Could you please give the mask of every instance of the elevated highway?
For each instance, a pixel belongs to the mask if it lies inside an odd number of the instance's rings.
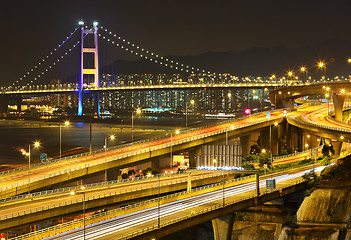
[[[206,170],[189,170],[185,172],[177,174],[161,174],[159,180],[157,176],[149,177],[145,177],[138,179],[126,181],[126,180],[95,184],[85,185],[84,190],[86,194],[86,207],[87,211],[97,209],[115,207],[143,200],[149,197],[187,190],[216,183],[223,181],[222,171]],[[0,212],[0,230],[10,229],[22,225],[31,224],[48,219],[52,219],[64,216],[75,215],[81,211],[82,196],[75,196],[73,197],[69,194],[73,191],[82,192],[81,186],[70,187],[54,190],[40,192],[30,195],[22,195],[13,197],[6,199],[1,199]],[[290,162],[300,161],[310,157],[308,151],[274,158],[273,166]],[[252,171],[235,171],[225,171],[224,174],[225,181],[229,181],[239,174],[252,174]],[[248,181],[254,181],[254,175],[240,179],[240,183]]]
[[[306,96],[311,96],[320,95],[324,98],[329,99],[329,102],[333,102],[336,121],[341,122],[342,120],[342,114],[343,106],[346,96],[350,95],[351,89],[351,81],[335,81],[333,82],[329,82],[309,84],[304,85],[300,86],[289,86],[275,89],[269,93],[270,101],[279,107],[288,107],[292,109],[294,108],[294,99],[300,98]]]
[[[317,105],[309,106],[302,109],[304,110],[287,116],[287,120],[289,124],[293,125],[300,128],[317,135],[323,137],[330,139],[334,139],[341,142],[348,142],[351,137],[351,126],[347,124],[341,123],[328,116],[328,106],[324,104],[325,105]]]
[[[27,168],[20,169],[3,173],[0,176],[0,183],[1,197],[4,198],[28,192],[30,182],[30,187],[31,191],[55,186],[64,182],[68,182],[81,179],[85,177],[100,173],[108,169],[120,169],[150,161],[155,158],[169,156],[171,150],[176,153],[183,151],[191,151],[204,144],[224,141],[226,134],[230,138],[246,135],[259,129],[272,125],[276,122],[280,123],[283,119],[283,114],[281,111],[271,112],[271,118],[266,118],[265,113],[257,114],[235,121],[218,125],[202,128],[193,129],[182,133],[178,135],[174,135],[172,139],[170,137],[131,144],[123,145],[110,150],[105,154],[104,150],[97,151],[92,154],[82,154],[72,157],[63,158],[61,161],[54,161],[49,163],[32,166],[30,170]]]
[[[273,190],[265,190],[265,180],[260,180],[260,195],[257,195],[256,187],[254,182],[249,182],[238,185],[233,181],[227,181],[224,187],[220,185],[214,186],[210,188],[201,188],[193,191],[162,198],[129,207],[109,211],[85,220],[86,224],[86,228],[83,227],[84,222],[82,219],[35,232],[15,238],[13,240],[28,239],[80,239],[85,234],[87,239],[146,239],[159,238],[189,227],[250,207],[302,190],[307,186],[301,176],[312,169],[310,165],[309,169],[301,170],[295,170],[295,172],[290,174],[281,174],[274,177],[277,183],[277,188]],[[316,172],[322,171],[323,167],[315,167]]]

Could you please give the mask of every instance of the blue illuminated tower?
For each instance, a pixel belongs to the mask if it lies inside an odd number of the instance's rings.
[[[94,88],[100,88],[99,77],[99,72],[98,49],[98,23],[96,22],[93,23],[93,29],[85,29],[83,20],[78,23],[81,27],[81,39],[80,43],[81,47],[80,56],[80,63],[79,80],[78,89],[79,87],[78,98],[78,115],[81,116],[83,115],[83,84],[84,75],[94,75]],[[90,69],[84,69],[84,53],[94,54],[94,68]],[[94,47],[90,47],[88,48],[84,47],[84,38],[89,34],[94,34]],[[100,116],[99,94],[97,91],[94,95],[95,111],[96,115]]]

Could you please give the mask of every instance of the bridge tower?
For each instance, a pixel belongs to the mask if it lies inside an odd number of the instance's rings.
[[[81,116],[83,115],[83,83],[84,75],[94,75],[94,88],[100,87],[99,76],[99,72],[98,49],[98,23],[96,22],[93,23],[93,29],[84,29],[84,22],[80,20],[79,24],[81,27],[81,37],[80,44],[81,48],[80,55],[80,66],[79,77],[78,90],[79,88],[78,95],[78,115]],[[94,54],[94,68],[90,69],[84,68],[84,54]],[[95,92],[94,95],[94,109],[96,115],[100,116],[100,112],[99,93]],[[84,38],[90,34],[94,34],[94,47],[84,47]]]

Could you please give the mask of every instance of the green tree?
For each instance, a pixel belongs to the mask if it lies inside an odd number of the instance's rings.
[[[250,153],[253,154],[257,154],[261,153],[261,148],[257,145],[255,144],[251,146],[250,149]]]
[[[127,179],[128,178],[128,174],[127,173],[123,173],[121,177],[123,178],[121,179]]]
[[[320,162],[320,164],[325,166],[330,164],[330,157],[329,156],[325,156]]]
[[[130,176],[135,175],[135,171],[136,170],[132,169],[128,171],[128,176]]]
[[[266,153],[263,153],[259,154],[259,160],[258,158],[259,164],[259,165],[261,168],[265,165],[263,164],[267,164],[268,169],[269,168],[271,164],[271,161],[268,154]]]
[[[243,159],[244,162],[253,161],[254,161],[258,160],[258,156],[256,155],[251,154],[249,155],[248,155],[244,158]]]
[[[246,163],[241,166],[245,169],[255,169],[254,164],[248,163]]]
[[[324,146],[323,144],[322,153],[324,156],[329,156],[329,146],[325,144]]]

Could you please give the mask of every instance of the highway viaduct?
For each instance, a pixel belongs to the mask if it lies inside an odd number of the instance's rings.
[[[120,169],[152,161],[157,161],[159,158],[168,157],[170,153],[172,144],[172,152],[177,153],[189,151],[191,159],[200,152],[201,145],[206,144],[223,142],[227,134],[229,139],[240,137],[243,147],[243,155],[248,154],[249,148],[250,134],[256,132],[260,131],[264,136],[266,146],[268,147],[267,134],[269,127],[277,123],[282,123],[284,119],[282,114],[274,116],[266,120],[265,113],[250,117],[253,118],[258,117],[259,120],[247,123],[244,121],[252,121],[248,118],[239,121],[240,125],[231,128],[231,123],[224,124],[217,126],[213,126],[211,131],[207,128],[191,130],[187,133],[177,135],[178,139],[175,136],[171,143],[169,138],[153,141],[138,143],[125,148],[117,148],[117,150],[111,150],[107,152],[106,159],[103,151],[82,157],[72,158],[79,162],[78,167],[74,167],[70,164],[67,166],[63,166],[58,170],[48,174],[39,170],[42,169],[48,169],[72,160],[69,159],[60,162],[43,165],[36,168],[32,168],[30,187],[32,191],[56,187],[63,183],[75,181],[104,172],[107,169]],[[0,176],[0,180],[9,177],[16,178],[16,174],[22,174],[18,180],[12,182],[12,186],[8,181],[2,183],[2,197],[4,198],[28,192],[27,170],[23,170],[16,172]],[[278,126],[273,132],[272,140],[277,138],[273,137],[278,134]],[[272,145],[276,150],[277,141],[272,141]],[[122,154],[114,154],[114,151],[118,151]],[[35,174],[40,175],[36,181]],[[179,139],[183,135],[187,137]],[[19,181],[23,184],[18,184]],[[191,163],[194,164],[193,159]]]
[[[289,86],[278,88],[274,90],[269,92],[270,101],[278,107],[284,107],[294,109],[294,99],[300,98],[306,96],[310,96],[319,95],[333,103],[335,113],[335,117],[336,121],[341,122],[344,102],[346,98],[350,94],[351,90],[351,82],[347,81],[343,81],[339,82],[335,81],[333,82],[315,83],[306,85],[298,86]]]

